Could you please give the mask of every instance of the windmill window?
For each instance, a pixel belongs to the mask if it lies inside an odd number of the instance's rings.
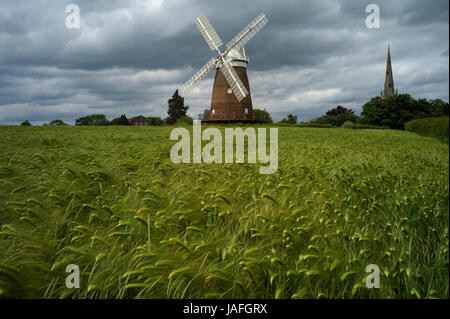
[[[393,87],[391,86],[393,85],[389,84],[389,88]]]
[[[245,108],[245,114],[248,114],[249,110],[248,108]]]
[[[212,113],[214,116],[215,112],[215,109],[212,109]]]
[[[227,89],[227,94],[232,94],[232,89],[230,88]]]

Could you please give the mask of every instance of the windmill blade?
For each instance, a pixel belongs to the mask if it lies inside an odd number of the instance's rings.
[[[206,64],[184,84],[181,90],[182,94],[186,92],[191,88],[205,76],[216,64],[217,58],[213,58]]]
[[[235,49],[239,51],[247,42],[251,39],[267,24],[268,20],[264,13],[262,13],[255,19],[245,28],[237,35],[227,44],[227,49],[225,54],[229,52],[231,49]]]
[[[244,85],[233,68],[229,63],[224,60],[223,59],[220,68],[232,90],[234,94],[240,103],[248,94],[248,92]]]
[[[217,50],[223,43],[213,27],[212,26],[208,19],[205,15],[203,15],[198,18],[197,18],[195,22],[207,43],[212,51]]]

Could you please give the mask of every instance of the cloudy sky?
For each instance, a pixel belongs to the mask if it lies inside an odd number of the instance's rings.
[[[270,21],[261,32],[246,45],[246,52],[250,60],[248,71],[254,108],[267,109],[276,121],[291,113],[296,114],[301,121],[309,120],[338,105],[349,107],[359,112],[363,103],[379,94],[384,84],[387,47],[390,43],[394,78],[394,84],[400,93],[408,93],[417,98],[449,100],[449,0],[398,0],[394,1],[334,0],[250,0],[243,1],[181,0],[16,0],[12,1],[0,0],[0,124],[18,124],[26,119],[38,125],[57,118],[73,124],[76,118],[93,113],[105,113],[110,120],[124,113],[129,117],[138,115],[167,117],[167,98],[215,54],[210,51],[193,21],[203,13],[207,15],[225,44],[262,11]],[[205,108],[209,108],[214,72],[210,74],[185,96],[185,104],[190,106],[189,115],[196,118]],[[79,5],[81,22],[79,29],[66,29],[66,6],[72,3]],[[380,29],[366,27],[366,6],[372,3],[380,5]]]

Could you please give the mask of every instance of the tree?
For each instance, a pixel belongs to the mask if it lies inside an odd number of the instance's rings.
[[[167,112],[169,116],[167,120],[168,124],[174,124],[177,120],[183,116],[185,116],[189,107],[190,106],[184,106],[184,98],[180,96],[177,89],[173,95],[171,99],[168,100],[168,110]]]
[[[160,126],[164,124],[163,120],[159,117],[148,117],[149,123],[149,125],[156,126]]]
[[[334,126],[340,126],[344,124],[346,122],[350,122],[354,123],[357,122],[358,117],[355,115],[353,110],[345,108],[346,107],[341,106],[337,106],[337,107],[327,111],[325,115],[314,120],[311,122],[322,124],[330,124]]]
[[[99,126],[109,125],[110,124],[105,115],[103,114],[94,114],[76,119],[76,125]]]
[[[433,99],[435,100],[430,100],[431,114],[430,114],[432,117],[447,116],[449,115],[449,103],[447,103],[439,99]]]
[[[298,120],[297,116],[291,115],[293,114],[289,114],[288,113],[287,118],[282,119],[280,122],[280,123],[295,124],[297,123],[297,118]]]
[[[254,109],[253,112],[254,116],[254,120],[259,121],[261,121],[268,124],[273,123],[273,121],[270,115],[266,110],[267,109],[262,110],[258,109]]]
[[[398,94],[385,99],[378,97],[373,98],[362,106],[361,118],[360,122],[364,124],[379,125],[386,125],[394,129],[404,129],[404,124],[409,121],[420,118],[445,115],[446,109],[448,110],[448,106],[445,106],[446,103],[434,100],[428,101],[425,99],[420,99],[416,100],[408,94]]]
[[[176,124],[179,125],[192,125],[193,123],[193,119],[190,117],[185,115],[181,117],[177,120]]]
[[[382,119],[386,116],[382,105],[382,98],[379,96],[375,96],[377,97],[374,97],[363,105],[362,108],[360,123],[365,124],[376,125],[380,125]]]
[[[339,106],[326,112],[326,116],[336,116],[342,114],[346,114],[344,113],[350,112],[354,114],[354,111],[350,109],[348,109],[344,107],[339,105]]]
[[[32,126],[32,124],[27,120],[23,122],[19,125],[22,126]]]
[[[356,123],[358,118],[356,115],[351,112],[347,112],[332,116],[323,116],[316,119],[313,122],[321,124],[330,124],[334,126],[340,126],[346,122],[349,122]]]
[[[210,118],[210,109],[205,109],[203,113],[198,115],[198,119],[201,120],[209,120]]]
[[[128,119],[127,118],[125,114],[124,113],[121,117],[113,119],[110,124],[113,125],[118,125],[125,126],[129,125]]]
[[[61,120],[53,120],[48,123],[49,124],[43,124],[46,126],[65,126],[69,124],[67,124]]]

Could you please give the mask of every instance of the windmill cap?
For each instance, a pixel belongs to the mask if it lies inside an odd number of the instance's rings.
[[[249,60],[245,57],[238,51],[236,49],[232,49],[227,53],[226,57],[225,57],[227,61],[231,63],[232,67],[233,66],[247,67],[248,65]]]

